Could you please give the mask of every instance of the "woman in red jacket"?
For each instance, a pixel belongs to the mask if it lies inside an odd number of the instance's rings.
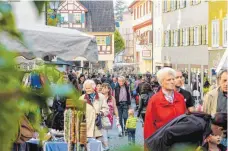
[[[158,81],[161,86],[161,87],[160,91],[151,97],[148,104],[146,111],[145,119],[144,132],[144,139],[146,139],[151,136],[154,132],[167,123],[176,117],[185,113],[186,111],[186,107],[185,103],[184,98],[182,95],[175,91],[174,92],[175,85],[174,81],[175,77],[175,70],[166,67],[158,71],[157,75]]]

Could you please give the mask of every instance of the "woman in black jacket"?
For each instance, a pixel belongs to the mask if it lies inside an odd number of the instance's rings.
[[[145,118],[145,114],[147,105],[149,100],[154,93],[153,92],[150,84],[146,82],[142,85],[142,86],[140,98],[139,102],[139,106],[138,113],[137,117],[140,117],[140,114],[144,122]]]

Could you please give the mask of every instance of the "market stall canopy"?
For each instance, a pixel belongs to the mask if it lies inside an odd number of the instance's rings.
[[[223,55],[222,59],[221,59],[219,64],[216,70],[216,74],[217,73],[222,69],[228,69],[228,48],[227,48]]]
[[[41,25],[35,25],[31,24],[27,25],[23,24],[23,26],[18,26],[18,28],[22,33],[24,38],[25,44],[24,46],[20,41],[11,38],[5,34],[0,34],[0,42],[6,46],[10,50],[16,51],[29,60],[32,56],[37,57],[43,58],[44,56],[51,55],[55,55],[65,60],[72,60],[76,57],[81,56],[92,62],[98,61],[98,51],[95,37],[86,34],[77,30],[73,29],[55,27],[51,26]]]

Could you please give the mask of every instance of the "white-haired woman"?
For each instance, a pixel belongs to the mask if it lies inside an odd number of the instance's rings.
[[[83,85],[83,89],[85,92],[85,94],[80,97],[80,100],[82,100],[86,101],[86,114],[87,132],[87,138],[93,138],[100,139],[100,141],[102,137],[101,124],[97,118],[104,116],[107,116],[109,113],[109,108],[107,102],[102,94],[98,93],[95,91],[96,85],[94,81],[92,80],[86,80]]]
[[[160,91],[151,97],[148,104],[146,111],[145,119],[144,132],[144,139],[146,139],[151,136],[154,132],[170,121],[176,117],[185,113],[186,109],[184,98],[181,94],[175,91],[174,92],[175,85],[174,81],[176,72],[171,68],[167,68],[167,67],[159,70],[157,74],[158,81],[161,86],[161,87]]]

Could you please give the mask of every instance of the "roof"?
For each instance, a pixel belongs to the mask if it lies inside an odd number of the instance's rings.
[[[113,5],[113,1],[90,1],[80,0],[80,2],[84,7],[88,9],[88,11],[86,14],[86,31],[89,32],[114,32],[115,30],[114,10]]]
[[[130,8],[136,4],[136,3],[140,1],[141,0],[134,0],[129,6],[128,8]]]

